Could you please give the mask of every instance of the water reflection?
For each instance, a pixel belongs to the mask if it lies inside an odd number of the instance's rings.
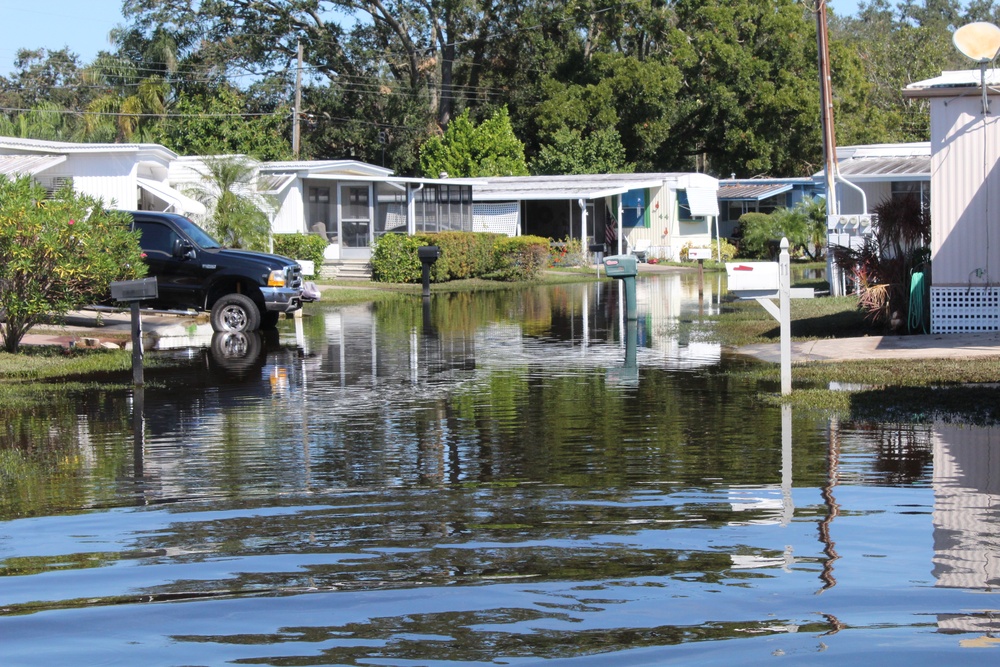
[[[997,551],[992,430],[952,425],[854,423],[760,403],[757,384],[725,374],[727,359],[698,325],[698,316],[718,308],[718,287],[675,276],[639,280],[639,320],[623,327],[618,290],[604,283],[311,310],[311,316],[285,324],[277,336],[214,338],[204,347],[158,352],[169,364],[149,369],[145,390],[82,393],[70,402],[41,405],[33,414],[5,413],[0,482],[0,630],[5,664],[38,665],[66,662],[65,650],[80,664],[477,664],[555,659],[584,664],[757,664],[783,657],[802,664],[822,656],[841,665],[874,661],[950,664],[967,657],[960,647],[990,645]]]

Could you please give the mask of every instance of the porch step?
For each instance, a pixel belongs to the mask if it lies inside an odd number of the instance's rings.
[[[343,280],[357,280],[370,281],[372,276],[370,263],[367,259],[352,260],[349,259],[345,260],[325,260],[319,272],[321,278]]]

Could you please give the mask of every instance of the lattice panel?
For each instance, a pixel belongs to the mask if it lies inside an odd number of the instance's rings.
[[[482,232],[500,233],[511,237],[519,235],[520,219],[520,207],[518,202],[510,202],[508,203],[479,203],[473,204],[473,231]]]
[[[967,333],[1000,331],[1000,288],[938,287],[932,287],[930,291],[931,309],[931,333],[937,334],[954,333]]]

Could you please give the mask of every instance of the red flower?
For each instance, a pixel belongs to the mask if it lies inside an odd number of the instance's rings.
[[[76,222],[75,221],[74,219],[70,219],[68,224],[71,225],[72,225]]]

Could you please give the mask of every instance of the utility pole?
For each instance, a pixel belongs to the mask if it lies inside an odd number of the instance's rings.
[[[826,184],[826,207],[828,216],[837,214],[835,173],[837,168],[836,161],[836,144],[834,124],[827,21],[826,0],[819,0],[816,11],[817,23],[818,63],[820,83],[821,122],[824,158],[824,172]],[[839,274],[831,257],[832,253],[827,252],[827,276],[832,297],[841,295]]]
[[[300,155],[300,126],[301,104],[301,81],[303,62],[303,47],[300,40],[297,44],[297,63],[295,89],[295,96],[293,118],[292,147],[294,159],[298,160]]]

